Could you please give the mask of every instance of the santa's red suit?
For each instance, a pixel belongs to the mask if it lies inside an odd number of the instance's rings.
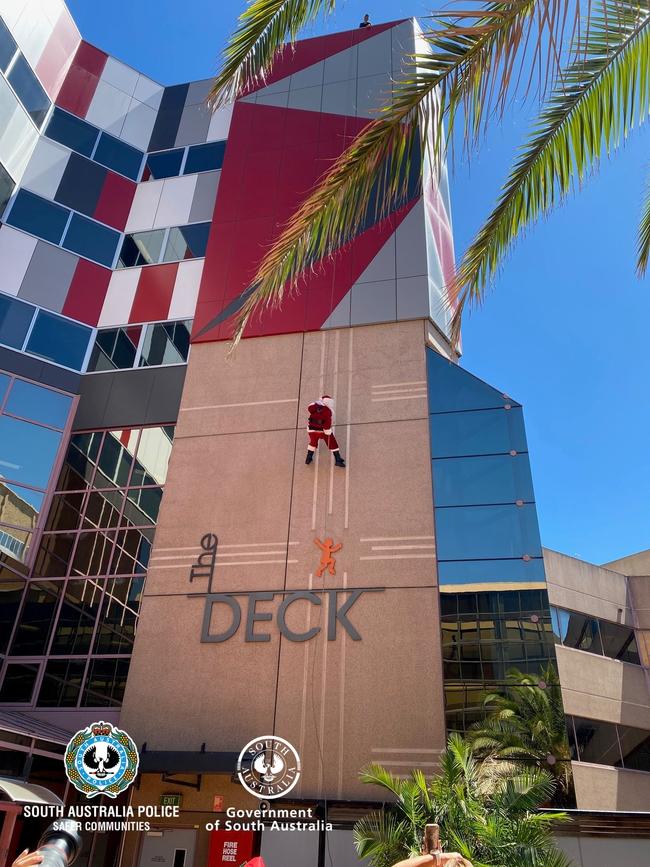
[[[344,467],[345,463],[340,454],[339,446],[332,429],[333,423],[333,399],[328,395],[323,395],[320,399],[308,405],[308,422],[307,426],[309,441],[306,463],[310,464],[321,439],[333,454],[337,466]]]

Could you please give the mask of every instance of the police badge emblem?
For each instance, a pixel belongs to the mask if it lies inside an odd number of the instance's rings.
[[[103,794],[114,799],[134,781],[139,765],[139,755],[135,743],[127,733],[101,720],[76,733],[67,745],[64,757],[66,776],[75,788],[90,798]]]

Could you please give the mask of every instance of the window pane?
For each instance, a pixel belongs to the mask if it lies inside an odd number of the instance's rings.
[[[22,53],[17,59],[8,75],[8,79],[28,113],[38,127],[42,125],[50,106],[50,100]]]
[[[47,522],[45,526],[45,530],[73,530],[80,529],[82,511],[85,495],[84,493],[71,493],[67,493],[54,495],[48,511]]]
[[[26,348],[29,353],[76,370],[81,370],[91,334],[91,329],[74,322],[41,310],[38,314]]]
[[[106,432],[98,462],[98,472],[94,483],[96,488],[119,486],[125,486],[128,482],[133,460],[133,453],[135,449],[139,431],[137,430],[111,431]]]
[[[527,447],[521,407],[514,407],[509,411],[502,409],[493,409],[476,412],[463,412],[443,413],[430,416],[430,425],[432,454],[433,458],[491,454],[503,454],[511,451],[526,452]]]
[[[132,650],[143,583],[143,578],[117,578],[108,581],[103,603],[99,630],[97,636],[94,652],[100,654],[120,654],[131,653]]]
[[[225,151],[226,141],[219,141],[190,147],[183,174],[187,174],[218,169],[222,167]]]
[[[5,407],[6,412],[28,419],[34,420],[61,429],[65,426],[72,402],[72,398],[59,392],[21,380],[15,380],[9,398]]]
[[[17,527],[31,532],[35,528],[45,495],[30,488],[25,488],[21,486],[0,481],[0,514],[2,518],[2,524],[11,525],[14,533],[18,533],[18,537],[26,541],[27,536],[18,532]]]
[[[74,213],[62,245],[67,249],[80,254],[108,267],[112,265],[120,235],[113,229]]]
[[[18,192],[6,221],[8,224],[56,244],[60,242],[69,214],[69,210],[23,189]]]
[[[191,327],[191,320],[180,322],[159,323],[147,327],[144,343],[139,365],[144,366],[178,364],[186,362],[189,351]]]
[[[117,264],[118,268],[157,263],[160,259],[164,234],[164,229],[126,235],[124,239]]]
[[[529,502],[533,500],[532,478],[527,454],[513,456],[503,455],[439,459],[433,460],[434,502],[437,507],[448,506],[513,503],[518,500]]]
[[[47,664],[37,703],[38,707],[76,707],[85,669],[85,661],[79,660],[50,660]]]
[[[123,142],[103,132],[100,137],[93,159],[101,164],[122,174],[134,180],[138,179],[143,153]]]
[[[648,772],[650,769],[650,732],[640,729],[623,726],[618,726],[618,730],[623,758],[623,764],[625,768]]]
[[[0,18],[0,68],[4,73],[15,52],[17,47],[16,43],[1,17]]]
[[[45,584],[30,584],[27,590],[25,603],[13,642],[10,653],[15,656],[37,656],[45,653],[53,622],[54,615],[60,591],[60,586],[52,582]]]
[[[130,529],[118,531],[116,539],[116,552],[112,562],[110,572],[116,575],[145,575],[149,560],[153,539],[153,530],[140,530]]]
[[[134,486],[152,484],[164,484],[166,477],[173,439],[173,427],[144,428],[141,434],[137,452],[137,456],[130,484]]]
[[[599,632],[597,619],[575,612],[558,609],[558,616],[560,635],[562,642],[565,646],[602,655],[603,651]]]
[[[111,529],[118,526],[124,506],[124,492],[118,489],[104,491],[91,491],[86,505],[84,524],[84,529]]]
[[[1,216],[12,194],[15,187],[15,184],[12,178],[0,162],[0,216]]]
[[[55,107],[45,132],[48,137],[86,156],[91,156],[98,134],[98,130],[75,116]]]
[[[129,660],[119,659],[110,659],[98,660],[91,660],[87,680],[81,704],[86,707],[105,707],[121,705],[124,693],[129,664]]]
[[[113,550],[114,532],[99,531],[97,532],[82,532],[78,537],[78,541],[70,571],[71,575],[78,576],[101,576],[106,575]]]
[[[25,338],[36,308],[18,300],[0,294],[0,343],[18,349],[22,348]]]
[[[614,724],[574,717],[578,753],[580,761],[598,764],[613,765],[620,765],[621,759],[616,728]]]
[[[26,561],[28,549],[32,540],[32,533],[14,527],[6,526],[0,523],[0,553],[7,555],[17,561],[22,562]],[[0,489],[0,504],[3,499],[2,492]],[[10,516],[13,521],[15,516]]]
[[[19,664],[12,664],[8,664],[0,693],[0,702],[13,703],[30,703],[39,669],[39,665],[35,663]]]
[[[182,148],[174,150],[148,154],[143,175],[143,180],[153,180],[177,176],[179,175],[184,151]]]
[[[170,230],[164,256],[164,261],[177,261],[205,256],[208,237],[210,227],[210,223],[200,223],[182,227],[175,227]]]
[[[528,561],[519,558],[513,559],[477,560],[438,562],[438,576],[440,584],[485,584],[507,582],[545,582],[545,576],[544,567],[542,558],[533,558]]]
[[[75,540],[74,534],[43,534],[35,559],[34,574],[39,577],[65,577],[68,572],[70,559]]]
[[[140,326],[112,329],[98,331],[89,366],[89,371],[103,371],[117,369],[128,369],[133,367],[142,329]]]
[[[628,644],[624,646],[618,658],[623,661],[638,665],[642,664],[634,631],[631,629],[631,636]]]
[[[426,349],[429,408],[430,413],[457,411],[464,410],[479,410],[504,408],[505,405],[518,406],[516,402],[499,391],[434,351]]]
[[[628,627],[602,620],[601,619],[599,623],[604,656],[605,655],[614,659],[623,659],[631,643],[636,647],[636,643],[634,637],[634,630]],[[634,657],[634,648],[631,656]]]
[[[496,506],[436,508],[436,519],[438,556],[442,560],[505,558],[519,558],[526,554],[533,557],[542,557],[535,505],[526,505],[519,507],[512,505]]]
[[[60,612],[54,634],[51,653],[57,655],[78,655],[85,654],[89,651],[96,619],[100,604],[102,591],[97,582],[88,580],[70,580],[67,584]]]
[[[46,489],[61,438],[60,433],[3,415],[0,419],[0,471],[5,478],[10,478],[22,483]]]
[[[0,653],[5,653],[14,624],[16,620],[25,584],[23,580],[16,576],[14,577],[4,577],[0,578]]]

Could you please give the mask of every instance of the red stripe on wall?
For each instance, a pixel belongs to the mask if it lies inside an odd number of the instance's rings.
[[[120,231],[125,228],[137,185],[133,182],[121,176],[109,171],[105,179],[93,216],[96,219]]]
[[[166,320],[168,316],[179,263],[162,264],[143,267],[138,282],[136,293],[128,322],[148,322]]]
[[[65,315],[91,326],[97,325],[107,291],[111,274],[111,270],[81,258],[75,270],[62,312]]]
[[[78,48],[71,66],[62,85],[56,100],[57,105],[81,117],[85,117],[93,97],[108,57],[106,53],[87,43],[82,41]]]
[[[51,99],[55,99],[66,76],[68,69],[81,42],[81,37],[67,9],[63,8],[36,66],[36,72]]]

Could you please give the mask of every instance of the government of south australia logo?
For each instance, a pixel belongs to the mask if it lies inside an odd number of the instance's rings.
[[[292,790],[297,783],[301,772],[300,758],[294,747],[286,740],[273,736],[262,736],[252,740],[242,750],[237,761],[237,772],[240,782],[251,794],[260,799],[270,799],[282,797]]]
[[[137,773],[139,762],[138,750],[132,738],[125,732],[101,720],[76,733],[67,745],[64,758],[66,775],[75,788],[90,798],[103,794],[115,798],[133,782]]]

